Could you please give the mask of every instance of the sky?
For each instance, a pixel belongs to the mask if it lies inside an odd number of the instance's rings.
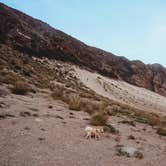
[[[29,15],[42,20],[42,21],[46,22],[55,28],[61,30],[66,33],[84,42],[89,45],[97,47],[113,53],[114,54],[120,56],[124,56],[131,60],[135,60],[138,59],[142,61],[147,64],[158,63],[163,64],[166,68],[166,0],[0,0],[0,2],[17,9]]]

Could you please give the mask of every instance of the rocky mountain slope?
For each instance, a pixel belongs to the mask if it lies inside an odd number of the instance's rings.
[[[29,56],[44,57],[51,59],[55,59],[73,63],[88,68],[101,74],[113,78],[120,79],[137,86],[143,87],[158,93],[166,97],[166,69],[162,66],[158,64],[146,65],[140,61],[130,61],[123,57],[116,56],[111,53],[102,50],[97,48],[91,47],[72,37],[60,31],[53,28],[47,24],[39,20],[35,19],[5,5],[0,2],[0,43],[2,43]]]
[[[112,54],[96,48],[90,47],[79,41],[61,32],[38,20],[36,20],[4,5],[0,3],[0,114],[0,165],[5,166],[27,166],[31,165],[38,166],[66,166],[77,165],[82,166],[105,165],[134,166],[151,166],[156,165],[165,166],[166,158],[166,97],[160,95],[155,92],[165,95],[164,86],[165,69],[159,65],[145,65],[139,61],[129,61],[122,57],[118,57]],[[104,128],[104,133],[100,133],[99,139],[92,138],[89,140],[85,138],[85,127],[90,126],[94,127],[99,126]],[[126,82],[131,82],[139,86],[132,85]],[[146,87],[147,89],[139,87],[138,86]]]

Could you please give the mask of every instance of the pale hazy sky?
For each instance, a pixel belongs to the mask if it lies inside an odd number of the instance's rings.
[[[36,18],[40,19],[54,27],[63,31],[81,40],[87,44],[98,47],[111,52],[117,55],[124,56],[132,60],[137,59],[141,60],[146,63],[159,63],[166,66],[166,0],[0,0],[2,2],[10,6],[20,10]]]

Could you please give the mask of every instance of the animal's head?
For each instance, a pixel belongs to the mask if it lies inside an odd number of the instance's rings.
[[[100,133],[104,133],[104,131],[103,127],[99,127],[101,128],[97,128],[96,131],[96,132]]]

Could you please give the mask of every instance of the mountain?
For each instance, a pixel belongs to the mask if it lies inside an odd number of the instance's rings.
[[[146,65],[142,62],[137,60],[133,61],[128,60],[124,57],[116,56],[113,54],[97,48],[89,46],[78,40],[66,34],[59,30],[53,28],[47,24],[39,20],[33,18],[17,10],[11,8],[1,3],[0,4],[0,42],[20,52],[28,54],[29,56],[44,57],[51,59],[61,60],[66,62],[70,62],[99,73],[103,75],[111,78],[123,80],[131,84],[151,90],[164,96],[166,96],[166,69],[162,66],[158,64]]]

